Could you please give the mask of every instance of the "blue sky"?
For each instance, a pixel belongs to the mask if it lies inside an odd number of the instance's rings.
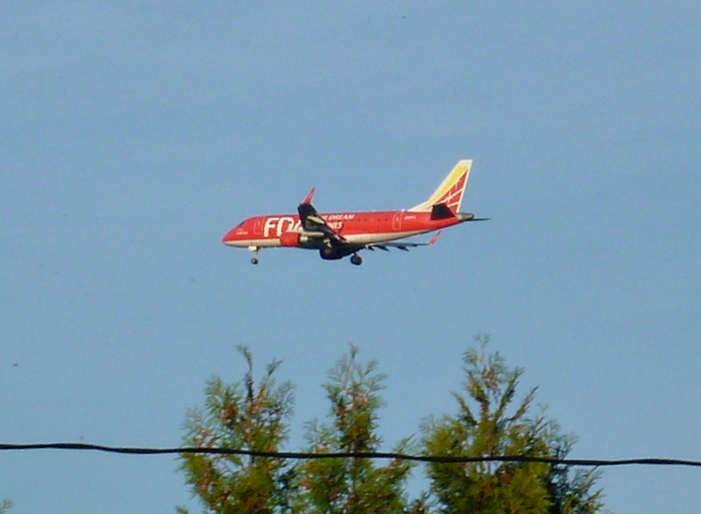
[[[279,376],[297,384],[290,451],[302,446],[303,422],[327,412],[322,386],[328,370],[352,342],[389,375],[381,421],[386,447],[417,430],[423,417],[456,411],[450,392],[461,387],[460,357],[477,333],[487,333],[511,366],[525,367],[522,389],[539,385],[538,399],[564,430],[580,436],[572,456],[586,458],[660,457],[701,459],[699,390],[701,385],[701,244],[698,203],[701,192],[701,6],[696,2],[498,2],[483,6],[456,2],[253,3],[123,2],[106,5],[79,1],[6,4],[0,17],[0,397],[2,442],[81,441],[112,445],[178,446],[187,409],[202,403],[205,381],[214,374],[236,381],[246,370],[235,345],[250,345],[259,370],[274,357],[284,360]],[[313,251],[269,250],[254,269],[246,252],[221,246],[221,235],[245,217],[268,212],[292,212],[313,185],[319,210],[402,209],[424,200],[459,158],[475,159],[463,208],[493,220],[447,230],[435,247],[410,252],[368,253],[363,266],[321,261]],[[172,512],[177,504],[196,507],[173,458],[44,452],[0,454],[0,496],[14,500],[13,513]],[[607,469],[601,481],[609,508],[619,513],[690,512],[701,503],[697,469],[637,468]]]

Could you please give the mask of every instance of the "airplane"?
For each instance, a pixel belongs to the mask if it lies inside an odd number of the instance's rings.
[[[320,214],[311,203],[317,188],[313,188],[298,207],[298,214],[256,216],[243,221],[226,233],[221,242],[228,246],[246,248],[254,253],[250,263],[256,265],[259,261],[259,251],[264,248],[283,247],[317,250],[323,260],[338,260],[350,255],[350,262],[354,265],[360,265],[363,261],[358,252],[365,249],[373,251],[377,248],[386,251],[393,247],[407,252],[409,248],[433,245],[441,234],[442,229],[465,222],[484,221],[490,218],[476,218],[473,213],[460,212],[460,208],[469,177],[472,160],[460,160],[427,200],[407,210],[389,211],[344,212]],[[407,242],[403,239],[439,230],[428,243]]]

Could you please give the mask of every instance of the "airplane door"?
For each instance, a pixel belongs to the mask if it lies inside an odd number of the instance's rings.
[[[256,219],[254,223],[254,235],[257,236],[261,236],[262,234],[262,230],[263,220],[261,219]]]
[[[392,223],[392,228],[395,232],[401,230],[402,212],[396,212],[394,215]]]

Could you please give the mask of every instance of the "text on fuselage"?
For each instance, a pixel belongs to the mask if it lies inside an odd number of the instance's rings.
[[[272,216],[266,218],[263,228],[263,237],[267,238],[272,236],[279,237],[284,233],[289,231],[298,232],[302,230],[301,220],[296,220],[292,217],[288,216],[282,216],[280,217]],[[331,215],[324,218],[329,228],[336,231],[340,231],[343,227],[343,222],[340,220],[352,220],[355,214],[340,214],[338,215]]]

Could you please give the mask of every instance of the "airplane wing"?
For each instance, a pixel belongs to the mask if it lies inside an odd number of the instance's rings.
[[[413,248],[423,246],[430,246],[436,243],[442,232],[442,229],[435,234],[429,242],[425,243],[397,242],[375,243],[369,244],[364,246],[363,248],[368,249],[372,251],[376,248],[378,248],[385,251],[389,251],[389,248],[397,248],[404,251],[409,251],[409,248]]]
[[[331,243],[345,243],[346,239],[337,232],[329,227],[326,221],[320,215],[311,202],[316,189],[313,188],[302,203],[298,206],[298,210],[303,230],[311,235],[315,235],[320,238],[328,238]]]

